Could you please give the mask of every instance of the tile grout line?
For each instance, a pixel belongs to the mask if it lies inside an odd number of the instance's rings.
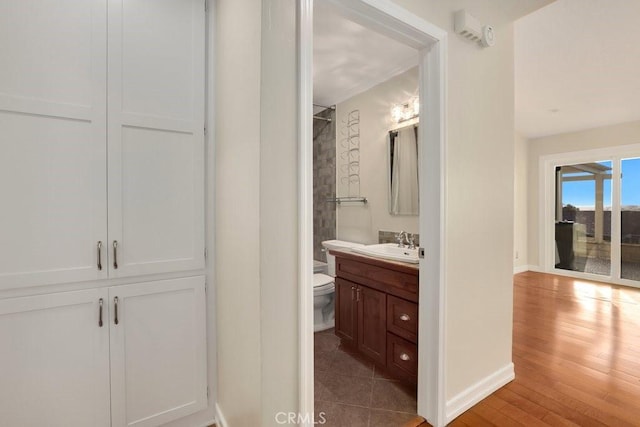
[[[375,376],[375,372],[376,368],[375,363],[373,366],[371,380],[371,389],[369,402],[368,421],[367,425],[370,427],[372,411],[373,394],[374,390]]]
[[[374,363],[372,371],[372,378],[371,376],[372,384],[371,382],[372,388],[371,393],[369,406],[369,410],[368,427],[370,427],[371,426],[372,408],[371,409],[372,404],[373,394],[373,390],[375,379],[376,371],[378,368]]]
[[[344,406],[348,406],[353,407],[364,409],[371,409],[366,406],[359,405],[351,403],[348,403],[336,401],[322,399],[318,399],[319,402],[331,403],[340,405]]]
[[[415,415],[413,411],[407,412],[397,409],[373,408],[373,399],[376,388],[376,384],[400,384],[403,382],[390,378],[384,378],[384,372],[374,363],[368,363],[360,359],[350,352],[337,345],[330,350],[326,352],[328,363],[325,370],[321,371],[321,375],[331,377],[337,377],[350,378],[368,381],[370,388],[368,403],[358,404],[345,402],[329,398],[329,396],[318,396],[315,400],[345,407],[358,408],[361,410],[366,410],[366,419],[360,418],[364,426],[371,427],[375,418],[372,412],[375,410],[384,416],[384,414],[398,414]],[[348,366],[354,361],[368,367],[369,367],[367,375],[350,375],[361,370],[354,368],[348,371]],[[335,372],[335,370],[344,371],[347,367],[347,372]],[[384,386],[381,391],[387,390],[387,386]],[[380,378],[376,378],[377,373],[381,374]],[[327,336],[334,336],[328,333]]]
[[[371,423],[371,419],[372,407],[371,409],[373,394],[373,377],[371,380],[371,388],[368,411],[368,415],[367,426],[370,427]]]

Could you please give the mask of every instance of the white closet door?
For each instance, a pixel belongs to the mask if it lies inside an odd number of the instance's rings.
[[[116,0],[109,2],[109,77],[108,88],[109,122],[109,222],[110,276],[116,277],[196,269],[204,267],[204,107],[205,19],[204,0]]]
[[[108,320],[108,292],[104,289],[99,289],[38,296],[0,300],[0,426],[39,427],[44,426],[59,427],[110,427],[109,329]],[[100,299],[103,299],[103,327],[100,326]]]
[[[207,405],[206,386],[207,388],[204,276],[120,286],[109,289],[111,309],[111,374],[112,396],[112,422],[114,427],[133,426],[147,427],[160,425],[204,409]],[[116,320],[116,297],[117,301],[117,325]]]
[[[97,241],[107,244],[106,213],[106,29],[107,9],[106,0],[1,0],[0,5],[0,137],[1,144],[0,167],[0,289],[106,278],[107,271],[106,254],[103,260],[104,268],[99,272],[97,260]]]

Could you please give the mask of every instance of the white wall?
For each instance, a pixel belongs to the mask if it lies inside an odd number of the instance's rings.
[[[456,36],[452,37],[449,59],[449,85],[446,237],[447,241],[447,290],[446,321],[447,399],[453,398],[473,384],[506,367],[511,363],[512,325],[513,221],[514,120],[513,61],[513,29],[511,24],[495,23],[497,42],[492,49],[481,49]],[[484,14],[470,4],[470,10],[483,22],[493,22],[491,13],[496,6],[484,10]]]
[[[527,270],[528,262],[528,205],[528,140],[517,132],[515,133],[514,164],[514,272],[521,272]]]
[[[260,208],[260,130],[261,0],[218,0],[216,4],[217,13],[216,26],[216,173],[215,178],[216,216],[215,229],[216,237],[215,268],[216,272],[217,312],[218,385],[217,390],[218,404],[230,426],[261,425],[261,351],[260,322],[261,312],[260,289]]]
[[[342,133],[350,111],[360,110],[360,194],[368,199],[368,204],[345,204],[337,207],[336,224],[338,239],[368,244],[378,243],[378,231],[406,231],[412,233],[419,233],[418,216],[404,216],[390,215],[388,203],[389,192],[388,185],[388,145],[387,138],[389,130],[398,127],[391,120],[390,112],[392,105],[405,102],[417,95],[418,85],[418,69],[415,67],[341,103],[336,106],[336,168],[337,182],[336,187],[338,196],[349,196],[345,183],[341,179],[340,167],[343,163],[341,156],[344,150],[341,146],[341,141],[344,137]]]
[[[535,267],[540,268],[539,249],[540,236],[542,232],[539,228],[539,211],[540,207],[539,192],[539,166],[540,158],[545,155],[601,148],[640,143],[640,120],[621,124],[539,138],[529,140],[528,145],[528,247],[528,263]]]
[[[291,330],[297,327],[297,307],[291,302],[297,295],[297,254],[291,242],[297,238],[296,199],[291,190],[298,180],[296,157],[284,153],[297,145],[292,133],[297,127],[294,96],[297,80],[294,75],[296,27],[292,4],[284,0],[218,0],[216,88],[216,270],[218,343],[218,404],[231,426],[276,424],[269,418],[274,408],[288,409],[296,401],[297,391],[297,337]],[[449,32],[447,113],[446,292],[446,351],[447,396],[451,399],[511,362],[513,215],[514,130],[513,125],[513,40],[511,20],[550,1],[546,0],[396,0],[399,4]],[[496,27],[497,45],[485,50],[454,35],[452,12],[465,7],[482,21]],[[283,246],[274,251],[266,239],[281,238]],[[276,126],[283,132],[276,139]]]
[[[512,327],[512,287],[514,234],[514,73],[513,20],[550,2],[548,1],[473,0],[439,1],[435,0],[395,0],[399,4],[449,32],[447,116],[446,229],[446,389],[447,399],[465,396],[470,387],[501,369],[509,369],[511,361]],[[454,34],[453,13],[463,7],[483,23],[493,25],[496,32],[496,46],[484,49]]]
[[[275,413],[282,411],[296,411],[298,407],[298,350],[297,275],[298,271],[297,196],[297,110],[296,11],[287,0],[217,0],[216,112],[216,269],[218,349],[218,406],[229,426],[275,426]]]
[[[277,412],[297,411],[298,407],[298,231],[298,190],[297,175],[298,143],[296,122],[297,118],[297,87],[291,83],[297,81],[296,28],[296,10],[290,0],[264,0],[262,20],[262,52],[261,117],[260,202],[261,312],[262,382],[261,386],[262,404],[261,426],[276,425],[274,417]]]

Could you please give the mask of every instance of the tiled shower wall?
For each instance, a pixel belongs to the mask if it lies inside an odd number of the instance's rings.
[[[336,203],[327,202],[327,199],[336,198],[336,145],[335,110],[328,109],[316,115],[324,117],[331,118],[331,122],[314,119],[313,132],[313,178],[314,192],[314,260],[326,261],[325,255],[322,251],[321,241],[336,239]]]

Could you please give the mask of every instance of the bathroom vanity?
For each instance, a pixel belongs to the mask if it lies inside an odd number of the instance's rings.
[[[416,264],[385,260],[354,253],[346,250],[335,250],[330,253],[336,257],[336,279],[335,334],[342,339],[342,343],[375,362],[377,366],[382,367],[391,376],[413,382],[417,381],[418,354],[417,345],[418,321],[418,288],[419,270]]]

